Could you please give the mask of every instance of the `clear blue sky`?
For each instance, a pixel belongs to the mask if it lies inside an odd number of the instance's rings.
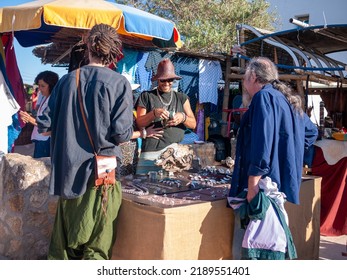
[[[36,76],[39,72],[46,70],[50,70],[56,72],[59,76],[59,77],[63,76],[67,72],[66,68],[58,67],[53,67],[50,65],[45,65],[41,64],[40,58],[37,57],[32,53],[33,47],[25,48],[19,45],[16,39],[14,45],[17,61],[18,66],[24,83],[33,84]],[[0,0],[0,7],[11,6],[22,4],[28,2],[32,2],[27,0]]]
[[[24,83],[33,84],[35,78],[38,73],[45,70],[50,70],[55,72],[61,77],[68,72],[66,68],[58,67],[53,67],[50,65],[45,65],[41,64],[40,58],[38,58],[32,53],[33,47],[25,48],[19,45],[16,39],[14,45],[17,61],[18,66]],[[0,0],[0,7],[13,6],[25,3],[35,1],[33,0]],[[113,0],[109,2],[114,2]]]

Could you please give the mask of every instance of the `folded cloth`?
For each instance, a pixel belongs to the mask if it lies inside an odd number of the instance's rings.
[[[246,228],[242,243],[242,259],[292,259],[297,258],[296,250],[294,244],[290,230],[288,226],[288,218],[284,206],[285,198],[284,194],[278,191],[276,183],[272,182],[269,177],[260,180],[259,185],[260,191],[249,204],[246,199],[247,191],[246,189],[236,197],[229,197],[228,200],[230,206],[239,213],[241,222]]]
[[[324,157],[326,161],[329,165],[333,165],[337,163],[340,160],[345,157],[347,157],[347,141],[342,141],[327,139],[324,139],[316,141],[314,145],[321,148],[323,152]]]

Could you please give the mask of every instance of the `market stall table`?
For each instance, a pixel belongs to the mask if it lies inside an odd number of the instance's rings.
[[[322,235],[331,236],[347,235],[347,141],[340,141],[328,139],[323,139],[315,142],[315,154],[312,165],[312,174],[318,176],[322,176],[321,197],[321,220],[320,231]]]
[[[223,192],[215,191],[216,196],[214,200],[207,194],[201,194],[199,190],[182,192],[175,196],[150,194],[141,196],[125,193],[119,215],[117,234],[117,239],[113,249],[112,259],[135,260],[185,260],[232,259],[233,214],[233,210],[226,207],[226,200],[223,196]],[[303,179],[300,195],[301,205],[286,203],[286,208],[289,218],[291,230],[298,254],[298,259],[319,259],[319,243],[320,239],[319,228],[320,206],[320,178],[310,176]]]

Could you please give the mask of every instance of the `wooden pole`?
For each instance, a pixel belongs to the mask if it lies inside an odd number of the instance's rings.
[[[277,51],[276,47],[274,47],[274,63],[277,64],[278,64],[278,60]]]
[[[231,56],[227,54],[226,58],[225,77],[225,83],[223,101],[223,109],[228,109],[229,104],[230,90],[230,80]],[[221,133],[223,137],[228,137],[226,136],[230,133],[228,132],[227,131],[227,127],[226,122],[227,124],[227,119],[228,113],[223,111],[222,112],[222,120],[224,125],[222,125],[221,129]]]
[[[305,81],[307,77],[307,75],[302,75],[284,74],[280,74],[279,76],[279,80],[285,81],[289,81],[293,80],[298,81]],[[321,84],[327,85],[331,85],[332,82],[331,79],[327,80],[327,79],[310,76],[310,80],[311,82],[315,82]],[[238,80],[242,80],[244,75],[231,73],[229,75],[229,80],[231,81]]]

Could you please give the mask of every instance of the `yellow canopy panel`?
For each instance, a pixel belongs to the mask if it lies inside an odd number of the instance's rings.
[[[89,7],[82,10],[80,7],[64,7],[58,6],[51,5],[44,7],[44,22],[49,25],[52,25],[64,27],[70,27],[75,28],[88,29],[92,28],[95,24],[106,23],[118,29],[121,16],[122,18],[122,11],[117,9],[113,6],[110,7],[113,9],[101,10],[96,10],[96,8]]]
[[[105,23],[111,25],[116,28],[118,28],[120,19],[122,15],[122,11],[120,10],[111,3],[101,0],[54,0],[56,1],[39,0],[16,6],[2,8],[0,32],[5,32],[27,30],[41,28],[41,18],[43,13],[43,19],[46,24],[64,27],[69,27],[85,29],[89,29],[97,23]]]

